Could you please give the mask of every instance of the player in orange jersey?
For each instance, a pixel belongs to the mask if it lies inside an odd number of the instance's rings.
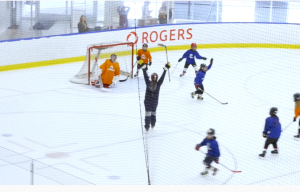
[[[294,123],[299,115],[300,117],[300,93],[296,93],[292,96],[294,97],[295,107],[294,113],[295,113],[294,119]],[[300,138],[300,121],[299,119],[299,124],[298,135],[294,136],[297,140],[298,139]]]
[[[115,54],[112,54],[110,59],[107,59],[99,68],[99,70],[97,70],[98,78],[98,82],[96,82],[95,86],[97,87],[101,87],[108,88],[112,85],[114,85],[116,86],[119,81],[120,71],[119,63],[116,61],[117,57]]]
[[[148,74],[148,65],[151,66],[152,62],[152,58],[150,52],[146,49],[148,49],[148,46],[145,42],[142,47],[143,48],[139,50],[137,55],[137,59],[138,61],[141,60],[144,62],[142,63],[146,65],[146,71]],[[136,77],[137,77],[140,69],[140,65],[137,65],[137,71],[135,75],[133,76]]]

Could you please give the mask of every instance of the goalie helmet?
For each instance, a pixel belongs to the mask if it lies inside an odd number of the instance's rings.
[[[296,93],[293,95],[294,99],[295,102],[300,100],[300,93]]]
[[[276,115],[278,110],[276,107],[272,107],[270,110],[270,115]]]
[[[116,54],[112,54],[110,58],[112,59],[114,56],[114,61],[117,60],[117,55]]]
[[[215,130],[212,128],[210,128],[207,132],[208,135],[215,135]]]
[[[156,82],[158,81],[158,74],[156,73],[152,73],[151,76],[151,81]]]

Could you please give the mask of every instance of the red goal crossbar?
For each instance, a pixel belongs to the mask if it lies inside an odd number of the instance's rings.
[[[90,60],[91,54],[91,49],[100,48],[104,48],[123,45],[131,46],[131,52],[132,50],[131,59],[131,69],[130,76],[132,79],[133,75],[133,63],[134,47],[134,43],[132,42],[128,42],[126,43],[121,43],[105,45],[101,45],[97,46],[89,47],[88,52],[89,53],[88,56],[89,57],[88,60],[88,85],[90,85],[90,77],[91,65],[90,61],[92,60]]]

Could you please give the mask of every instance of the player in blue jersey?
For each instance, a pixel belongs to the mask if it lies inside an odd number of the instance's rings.
[[[207,67],[205,64],[201,64],[199,72],[198,72],[194,81],[194,86],[195,84],[196,91],[191,93],[191,97],[194,98],[194,95],[197,94],[198,94],[198,95],[197,99],[199,100],[203,100],[202,93],[203,95],[204,89],[203,82],[207,71],[212,67],[213,61],[213,57],[210,61],[210,65]]]
[[[196,145],[195,150],[199,151],[200,147],[205,146],[207,146],[208,152],[203,162],[205,166],[205,170],[201,173],[201,175],[205,175],[208,174],[208,171],[211,170],[213,171],[213,175],[216,175],[218,169],[212,166],[211,165],[212,162],[219,163],[220,152],[218,143],[216,140],[215,134],[215,130],[211,128],[210,128],[207,133],[207,136],[201,143]]]
[[[183,56],[177,61],[180,62],[185,58],[186,58],[186,62],[184,67],[183,72],[180,76],[180,77],[184,76],[190,64],[191,65],[193,66],[195,70],[195,74],[197,74],[198,71],[197,66],[195,60],[195,56],[197,59],[201,59],[205,60],[208,58],[200,56],[198,52],[196,51],[197,47],[196,43],[192,43],[191,45],[191,49],[185,52]]]
[[[277,143],[280,137],[282,131],[281,129],[281,125],[278,118],[277,113],[278,109],[276,107],[272,107],[269,113],[270,115],[271,116],[266,119],[265,127],[263,133],[263,137],[266,138],[263,153],[258,155],[263,158],[264,158],[267,152],[268,147],[271,143],[273,146],[274,150],[270,152],[273,154],[278,154],[278,152]]]

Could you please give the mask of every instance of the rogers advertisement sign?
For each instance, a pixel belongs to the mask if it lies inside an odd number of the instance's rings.
[[[126,41],[130,42],[134,42],[134,44],[136,44],[140,41],[142,42],[140,43],[154,43],[158,41],[165,42],[163,41],[168,41],[187,40],[192,39],[193,35],[192,34],[192,28],[189,28],[185,30],[183,29],[174,29],[158,31],[146,32],[142,32],[142,36],[140,40],[138,36],[135,32],[130,32],[127,37]]]

